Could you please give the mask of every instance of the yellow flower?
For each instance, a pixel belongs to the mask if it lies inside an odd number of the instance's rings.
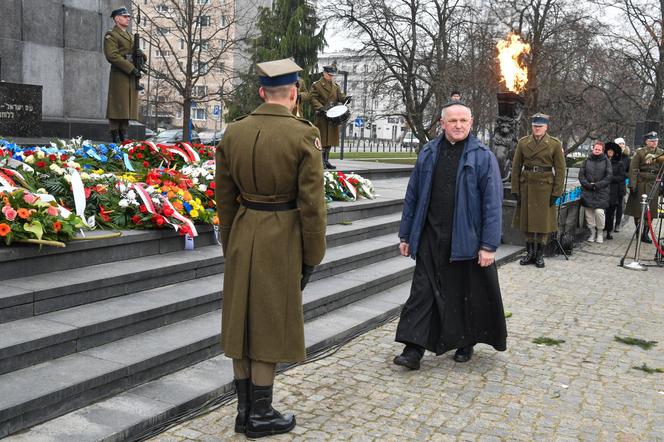
[[[199,214],[198,210],[194,209],[192,209],[189,214],[192,218],[196,218],[200,215]]]

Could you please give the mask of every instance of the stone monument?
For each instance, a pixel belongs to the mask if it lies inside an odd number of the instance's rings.
[[[110,11],[121,6],[131,7],[131,2],[119,0],[5,0],[0,18],[0,56],[1,62],[0,81],[22,85],[42,86],[42,102],[40,131],[42,136],[68,138],[80,136],[94,140],[107,140],[109,136],[108,124],[105,117],[110,65],[106,60],[102,51],[104,33],[113,26],[110,16]],[[131,124],[128,134],[130,138],[142,138],[145,132],[143,126]]]

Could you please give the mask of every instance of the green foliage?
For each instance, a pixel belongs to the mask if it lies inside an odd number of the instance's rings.
[[[640,366],[633,366],[632,368],[634,369],[643,371],[649,374],[658,373],[664,373],[664,369],[660,368],[654,368],[650,367],[645,363],[644,363]]]
[[[307,87],[311,86],[318,52],[323,49],[326,43],[324,37],[325,27],[318,29],[318,19],[312,6],[305,0],[275,0],[271,8],[261,8],[258,19],[257,25],[260,35],[251,41],[252,60],[253,64],[273,60],[292,57],[298,65],[303,68],[302,76]],[[257,92],[259,85],[258,80],[254,72],[254,65],[248,72],[241,75],[242,82],[227,102],[228,113],[226,119],[230,121],[255,109],[261,102]]]
[[[639,338],[614,336],[614,341],[620,342],[624,344],[638,346],[645,350],[649,350],[657,344],[657,341],[647,341]]]
[[[564,340],[553,339],[548,337],[538,337],[534,339],[533,338],[532,342],[539,345],[545,345],[550,346],[559,345],[565,342]]]

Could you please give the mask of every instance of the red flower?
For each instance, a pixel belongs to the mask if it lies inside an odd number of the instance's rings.
[[[67,161],[68,157],[67,155],[63,154],[62,154],[60,158],[61,161],[63,162]]]
[[[169,217],[173,215],[174,211],[173,209],[167,206],[163,208],[163,212],[165,216],[169,216]]]
[[[209,186],[211,190],[212,189],[215,189],[216,187],[216,183],[214,182],[210,182]]]
[[[136,154],[136,158],[141,159],[143,158],[143,154],[139,152],[139,153]]]
[[[112,221],[111,220],[110,216],[107,215],[110,213],[111,213],[111,211],[104,208],[104,206],[100,205],[100,209],[99,214],[103,221],[108,222]]]
[[[211,198],[214,196],[214,191],[209,189],[205,191],[205,195]]]
[[[56,233],[60,232],[62,228],[62,225],[60,221],[55,221],[53,224],[53,228]]]
[[[140,150],[144,151],[146,149],[144,145],[141,145],[140,148]]]
[[[44,168],[46,167],[46,163],[43,161],[39,161],[35,163],[36,167],[40,168]]]
[[[165,222],[165,221],[164,217],[159,215],[155,215],[155,217],[153,217],[153,221],[158,225],[160,226],[164,224]]]
[[[144,162],[142,163],[144,167],[148,167],[149,165],[150,164],[146,161],[142,161]]]
[[[135,215],[131,217],[131,221],[135,224],[141,224],[141,217],[137,215]]]
[[[53,162],[57,160],[57,156],[54,154],[50,154],[48,157],[51,162]]]
[[[188,234],[191,235],[192,233],[191,228],[187,225],[181,225],[180,227],[179,234],[183,236]]]
[[[86,199],[90,197],[92,189],[88,187],[85,187],[84,190],[84,192]]]
[[[140,212],[142,213],[146,213],[147,211],[147,207],[145,205],[141,204],[139,207]]]

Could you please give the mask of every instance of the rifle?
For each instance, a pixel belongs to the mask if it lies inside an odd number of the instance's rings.
[[[133,40],[132,57],[132,61],[136,69],[140,72],[145,72],[145,62],[144,58],[143,53],[140,48],[140,36],[138,32],[135,32]],[[144,89],[140,84],[140,74],[135,76],[136,88],[137,91],[140,91]],[[136,19],[136,23],[137,27],[136,31],[138,31],[138,26],[140,26],[141,16],[141,11],[139,6],[138,8],[138,14]]]

